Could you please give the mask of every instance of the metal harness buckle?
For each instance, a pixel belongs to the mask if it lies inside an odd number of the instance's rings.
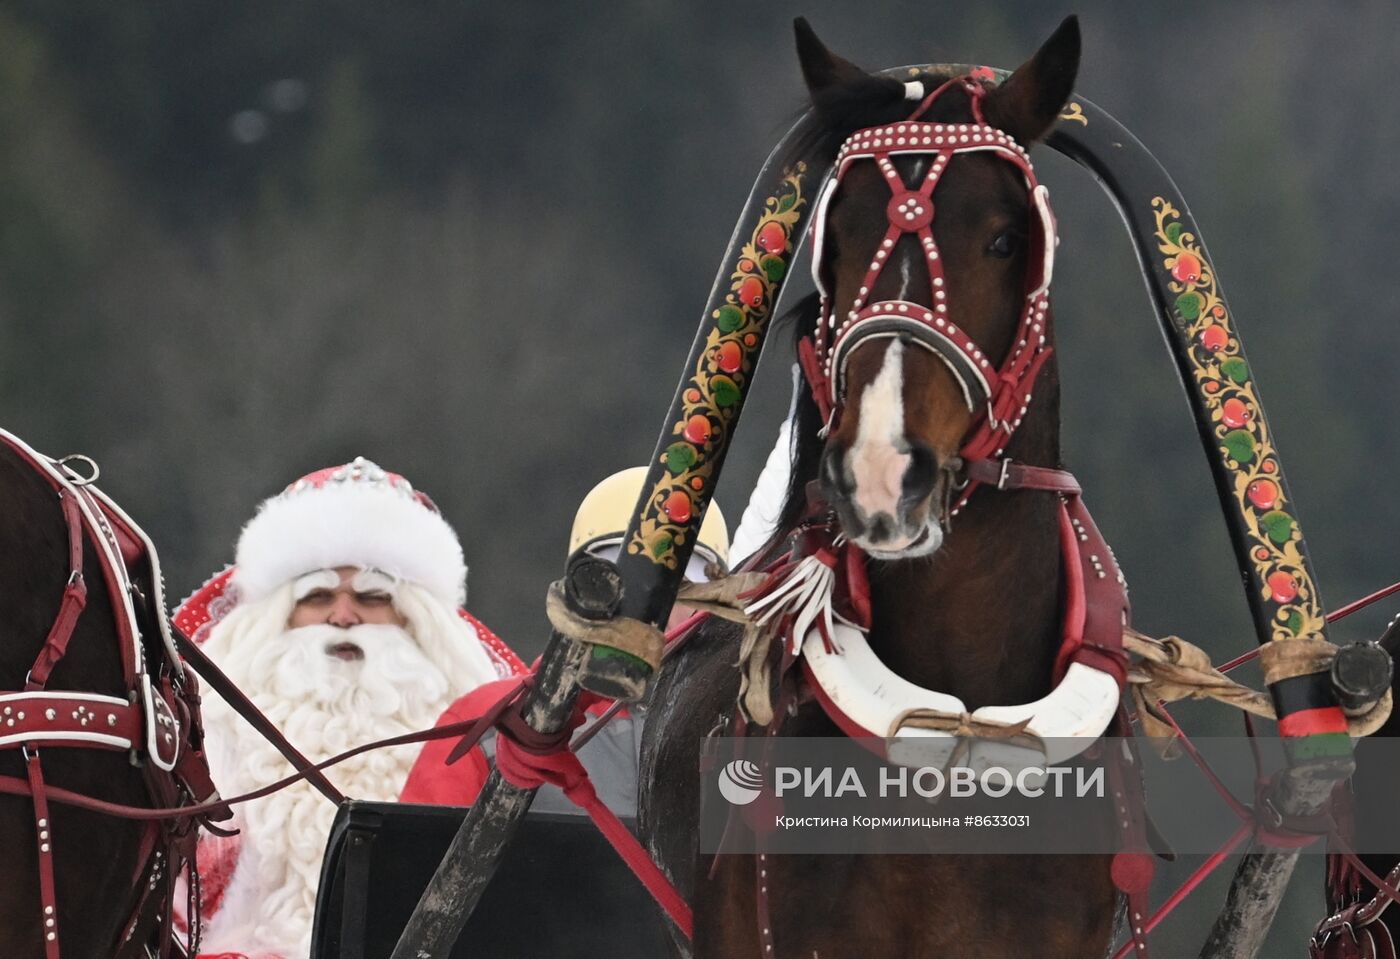
[[[1010,457],[1006,457],[1001,460],[1001,467],[996,487],[1000,491],[1005,491],[1008,479],[1011,462]]]

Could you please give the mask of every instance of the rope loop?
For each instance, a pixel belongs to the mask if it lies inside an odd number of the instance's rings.
[[[1129,670],[1128,681],[1138,716],[1147,735],[1167,745],[1157,747],[1165,755],[1171,755],[1178,732],[1158,706],[1186,699],[1214,699],[1265,719],[1277,719],[1270,696],[1235,682],[1214,667],[1204,650],[1176,636],[1154,639],[1129,628],[1124,630],[1124,648],[1138,658]],[[1297,639],[1267,643],[1259,650],[1267,684],[1289,678],[1328,671],[1338,648],[1328,641]],[[1347,717],[1350,736],[1359,738],[1377,731],[1390,715],[1393,695],[1389,690],[1365,712]]]
[[[659,668],[665,644],[664,634],[652,624],[627,617],[617,616],[604,620],[591,620],[577,614],[570,609],[565,598],[563,581],[556,581],[549,586],[546,602],[546,612],[552,627],[561,634],[579,643],[608,646],[627,653],[647,663],[653,671]]]

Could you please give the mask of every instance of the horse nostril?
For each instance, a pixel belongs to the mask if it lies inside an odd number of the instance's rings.
[[[897,528],[893,518],[888,513],[877,513],[870,521],[866,534],[867,539],[873,543],[882,543],[892,538]]]
[[[905,472],[902,483],[902,500],[908,504],[916,504],[932,493],[937,479],[938,465],[937,457],[931,449],[921,443],[911,443],[909,451],[909,464]]]

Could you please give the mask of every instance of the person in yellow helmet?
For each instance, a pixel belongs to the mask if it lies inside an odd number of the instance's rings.
[[[647,467],[633,467],[616,472],[599,483],[585,496],[576,512],[569,543],[569,555],[581,550],[614,562],[619,557],[626,528],[636,507],[647,472]],[[727,524],[718,503],[712,502],[706,512],[697,535],[695,547],[685,574],[686,579],[696,583],[713,580],[727,574],[729,554],[729,536]],[[684,607],[673,607],[669,628],[690,614]]]
[[[647,472],[644,466],[617,471],[596,485],[583,499],[576,513],[569,541],[569,556],[580,550],[614,561],[618,557]],[[614,813],[624,819],[635,818],[641,722],[638,716],[624,709],[577,751],[600,796]],[[449,739],[426,743],[401,794],[400,801],[460,805],[472,804],[490,772],[490,761],[494,754],[494,734],[490,734],[450,769],[443,763],[457,741]],[[686,578],[700,583],[726,574],[729,551],[728,527],[717,504],[711,503],[698,534]],[[502,694],[498,684],[490,684],[461,697],[439,718],[437,726],[471,719],[482,714]],[[532,810],[553,813],[580,812],[555,787],[545,786],[538,792]],[[686,618],[690,611],[678,605],[672,612],[669,628]]]

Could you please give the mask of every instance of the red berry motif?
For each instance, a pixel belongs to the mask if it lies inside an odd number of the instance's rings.
[[[764,291],[762,282],[755,277],[747,277],[741,284],[738,293],[738,298],[741,303],[751,308],[759,306],[763,300]]]
[[[1228,334],[1224,327],[1218,324],[1211,324],[1200,333],[1199,338],[1203,346],[1212,352],[1217,352],[1225,347],[1228,343]]]
[[[686,390],[685,398],[689,403],[698,403],[701,399],[701,395],[699,391],[693,388]]]
[[[697,476],[690,480],[690,484],[691,488],[698,492],[704,489],[704,482],[703,478]]]
[[[753,273],[757,267],[753,260],[746,259],[741,259],[738,264],[738,267],[741,272],[748,273]]]
[[[1267,473],[1274,473],[1277,467],[1273,460],[1265,460],[1262,464],[1262,470]]]
[[[1261,547],[1255,550],[1255,558],[1261,561],[1265,561],[1269,559],[1270,555],[1269,551],[1265,548]]]
[[[758,234],[756,242],[758,247],[768,253],[776,254],[785,250],[787,243],[787,235],[780,223],[770,221],[761,228]]]
[[[1201,266],[1199,259],[1192,254],[1184,252],[1178,255],[1176,263],[1172,270],[1172,276],[1180,282],[1194,282],[1199,279]]]
[[[671,520],[683,524],[688,522],[691,517],[692,511],[691,501],[688,495],[682,491],[675,491],[668,496],[663,506],[663,510]]]
[[[1297,583],[1292,575],[1283,571],[1278,571],[1267,577],[1267,584],[1271,592],[1271,598],[1276,602],[1281,604],[1290,602],[1296,598],[1298,592]]]
[[[1278,501],[1279,489],[1273,481],[1265,479],[1259,479],[1250,483],[1247,488],[1246,493],[1251,503],[1258,509],[1271,509]]]
[[[750,333],[744,335],[743,340],[745,347],[753,348],[757,344],[758,340],[757,335]]]
[[[1203,388],[1207,394],[1215,395],[1220,389],[1220,383],[1213,381],[1207,381]]]
[[[1247,424],[1252,418],[1252,411],[1246,403],[1237,398],[1231,398],[1224,402],[1222,410],[1222,421],[1231,428],[1239,428]]]
[[[743,355],[738,343],[730,340],[721,344],[717,351],[716,361],[720,369],[727,373],[734,373],[740,370],[742,366]]]
[[[683,432],[684,438],[696,445],[702,445],[710,438],[711,426],[709,419],[703,415],[697,414],[690,417],[685,426]]]

